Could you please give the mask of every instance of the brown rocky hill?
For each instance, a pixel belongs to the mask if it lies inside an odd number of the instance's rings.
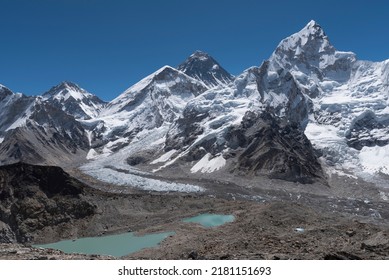
[[[71,177],[60,168],[51,166],[35,166],[23,163],[14,164],[0,167],[0,242],[6,243],[21,242],[19,243],[29,242],[33,234],[48,226],[54,226],[66,223],[74,220],[87,218],[95,213],[96,207],[83,198],[84,186],[82,183]]]

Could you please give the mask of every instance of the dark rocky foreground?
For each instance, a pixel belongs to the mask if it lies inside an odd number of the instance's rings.
[[[107,185],[99,186],[100,190],[93,188],[73,178],[58,167],[34,166],[22,163],[0,167],[0,194],[1,198],[0,235],[0,259],[107,259],[111,257],[61,253],[56,250],[47,250],[32,248],[29,244],[51,242],[65,239],[132,231],[143,233],[163,231],[176,231],[175,235],[168,238],[157,248],[144,250],[123,259],[387,259],[389,255],[389,228],[386,215],[387,203],[380,202],[381,215],[379,219],[370,216],[369,208],[360,216],[342,210],[353,206],[345,200],[338,202],[338,209],[326,205],[336,201],[306,194],[298,201],[288,200],[289,195],[282,191],[266,192],[268,199],[253,201],[243,198],[237,199],[229,197],[221,184],[215,187],[211,194],[212,183],[207,184],[208,191],[203,194],[155,193],[142,192],[129,189],[125,193],[118,187]],[[204,228],[198,225],[183,223],[183,218],[206,212],[232,214],[236,217],[235,221],[216,228]],[[93,186],[95,181],[82,178]],[[371,201],[366,207],[376,207]],[[362,203],[354,205],[363,210]]]
[[[96,206],[86,200],[83,196],[85,193],[85,186],[76,180],[72,178],[59,167],[36,166],[20,163],[0,167],[0,216],[2,228],[0,236],[0,242],[14,242],[25,243],[33,240],[34,236],[34,232],[38,232],[48,227],[71,223],[76,220],[88,219],[96,213]]]
[[[213,229],[206,228],[196,225],[178,224],[176,230],[177,234],[169,238],[158,249],[146,249],[129,257],[136,259],[142,258],[149,259],[349,259],[353,260],[366,259],[389,259],[389,228],[361,222],[355,219],[349,219],[332,214],[319,212],[307,207],[292,203],[279,203],[251,204],[243,202],[238,204],[230,210],[236,217],[235,221]]]

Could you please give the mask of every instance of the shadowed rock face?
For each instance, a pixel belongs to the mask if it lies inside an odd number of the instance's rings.
[[[0,101],[4,100],[7,96],[9,96],[13,94],[12,91],[11,91],[7,88],[1,85],[0,86]]]
[[[201,81],[205,83],[209,87],[220,85],[226,85],[232,81],[234,77],[223,68],[220,65],[216,60],[206,53],[199,51],[197,51],[188,58],[183,63],[179,65],[177,69],[192,77]]]
[[[23,94],[15,94],[7,88],[0,85],[0,137],[4,137],[6,130],[10,129],[14,123],[21,119],[25,118],[27,115],[28,108],[30,108],[35,101],[35,97],[22,95]]]
[[[237,159],[233,169],[235,172],[254,175],[259,174],[267,175],[271,178],[304,183],[310,183],[317,179],[324,178],[321,167],[316,157],[313,149],[309,141],[301,130],[297,125],[284,122],[280,122],[269,113],[263,113],[259,115],[252,112],[247,112],[240,126],[231,129],[226,136],[228,144],[235,154]]]
[[[12,164],[14,165],[0,166],[0,242],[27,242],[31,240],[32,233],[35,233],[44,228],[70,222],[75,219],[82,219],[95,214],[96,207],[83,199],[84,185],[71,177],[60,168],[51,166],[35,166],[22,163]]]
[[[27,162],[33,164],[44,164],[59,165],[64,162],[69,162],[80,156],[85,158],[86,153],[89,148],[89,144],[83,127],[71,116],[45,102],[43,103],[38,103],[33,106],[34,110],[24,126],[8,131],[4,139],[0,145],[0,164],[8,164],[20,161]]]
[[[365,146],[369,147],[378,146],[384,146],[388,144],[389,140],[387,136],[389,132],[389,119],[384,118],[381,120],[377,117],[373,111],[367,110],[354,120],[351,124],[349,129],[346,134],[347,144],[355,149],[360,150]],[[378,131],[380,130],[384,133],[373,133],[374,130]]]

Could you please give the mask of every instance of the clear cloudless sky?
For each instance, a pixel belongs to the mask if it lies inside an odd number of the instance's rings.
[[[282,39],[300,30],[312,19],[318,22],[323,28],[334,46],[339,50],[355,52],[359,59],[381,61],[389,58],[389,1],[371,0],[367,1],[327,0],[323,1],[241,0],[158,0],[0,0],[0,83],[14,91],[30,95],[42,94],[51,87],[65,80],[74,82],[106,101],[111,100],[127,88],[154,71],[165,65],[177,66],[196,50],[201,50],[210,54],[227,70],[236,76],[251,66],[258,65],[268,58]]]

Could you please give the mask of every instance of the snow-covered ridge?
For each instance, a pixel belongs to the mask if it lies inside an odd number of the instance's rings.
[[[337,50],[330,42],[329,38],[320,25],[312,20],[302,30],[282,40],[269,58],[262,65],[253,67],[234,77],[226,71],[208,54],[197,51],[176,68],[164,66],[130,87],[116,98],[107,104],[71,82],[65,82],[53,88],[39,98],[29,98],[9,92],[0,85],[0,137],[4,138],[7,131],[24,125],[34,111],[33,102],[47,102],[77,119],[83,128],[90,147],[87,156],[91,163],[84,171],[97,175],[99,168],[104,168],[105,172],[119,172],[118,178],[136,171],[128,169],[127,159],[132,156],[139,156],[157,172],[183,161],[189,173],[222,171],[228,165],[234,146],[228,133],[242,124],[244,117],[251,112],[258,114],[268,112],[281,122],[292,124],[305,133],[315,148],[322,153],[321,163],[342,174],[351,173],[361,176],[365,174],[389,173],[385,167],[389,140],[389,60],[381,62],[359,61],[354,53]],[[120,166],[124,173],[106,166]],[[11,112],[20,112],[17,116]]]
[[[118,112],[122,110],[131,103],[136,100],[137,96],[141,94],[144,91],[151,90],[151,91],[160,89],[162,90],[166,89],[167,90],[174,87],[179,84],[184,83],[192,84],[194,87],[198,87],[200,91],[205,91],[206,89],[204,85],[199,81],[188,76],[182,72],[177,70],[172,67],[168,66],[164,66],[159,69],[132,86],[126,90],[116,98],[111,101],[106,107],[101,115],[109,115]],[[175,95],[180,95],[178,91]],[[181,94],[185,96],[185,91]]]
[[[106,104],[96,96],[79,87],[79,86],[71,82],[63,82],[58,85],[53,87],[48,91],[42,95],[43,99],[48,101],[60,108],[67,113],[72,115],[77,118],[83,119],[87,119],[97,117],[102,109]]]
[[[169,66],[165,66],[148,76],[129,88],[116,98],[106,105],[98,117],[86,122],[94,123],[98,120],[100,127],[92,128],[95,136],[100,139],[106,139],[106,141],[111,141],[123,137],[123,141],[129,143],[133,137],[144,130],[149,130],[173,123],[178,118],[189,101],[201,93],[207,90],[203,83]]]
[[[25,125],[27,120],[31,114],[31,109],[35,101],[35,97],[28,97],[20,93],[14,93],[3,85],[0,89],[0,136],[5,134],[8,131],[21,126]]]

